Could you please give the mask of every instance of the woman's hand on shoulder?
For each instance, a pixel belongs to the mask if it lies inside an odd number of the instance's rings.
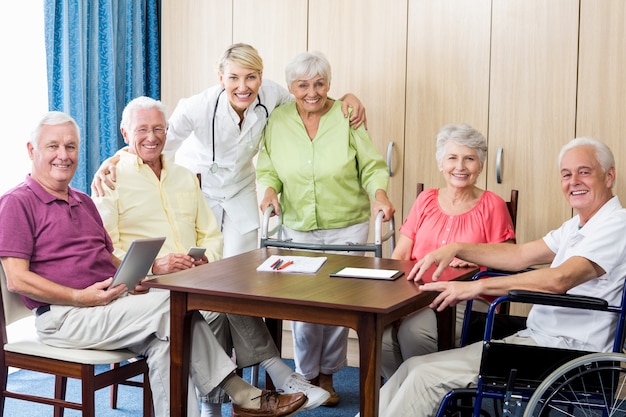
[[[95,174],[91,184],[92,196],[95,197],[101,197],[105,195],[104,191],[103,184],[112,190],[116,189],[114,183],[116,180],[116,166],[120,159],[120,155],[115,155],[103,161],[103,162],[98,170]]]
[[[355,129],[359,128],[363,124],[367,131],[367,124],[366,113],[365,108],[359,99],[355,95],[348,93],[341,98],[342,104],[342,111],[345,117],[350,117],[350,125]],[[352,113],[350,116],[350,107],[352,109]]]

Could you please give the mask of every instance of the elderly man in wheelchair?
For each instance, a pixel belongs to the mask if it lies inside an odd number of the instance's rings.
[[[436,413],[441,400],[450,390],[480,385],[479,376],[484,370],[481,364],[488,346],[517,346],[521,348],[564,349],[558,352],[610,352],[621,347],[622,339],[617,344],[613,341],[619,315],[623,320],[623,314],[611,314],[608,305],[620,305],[626,274],[626,211],[612,192],[615,176],[614,158],[610,149],[596,139],[578,138],[563,146],[558,159],[563,194],[577,215],[539,240],[521,244],[450,244],[432,252],[416,263],[408,278],[419,283],[423,274],[433,264],[437,265],[434,280],[455,257],[500,270],[519,271],[532,266],[551,264],[549,268],[539,268],[508,276],[464,282],[436,282],[420,285],[422,290],[439,292],[430,307],[440,310],[463,300],[470,300],[480,295],[503,296],[511,291],[540,293],[557,300],[560,304],[554,305],[538,296],[528,316],[527,328],[496,342],[478,342],[465,347],[411,358],[404,362],[380,390],[380,417],[431,416]],[[591,309],[572,308],[568,298],[591,300]],[[509,355],[508,360],[518,359]],[[480,413],[480,409],[475,409],[474,414]]]

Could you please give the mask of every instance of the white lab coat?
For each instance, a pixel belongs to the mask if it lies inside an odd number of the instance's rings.
[[[271,80],[264,80],[259,90],[258,100],[245,111],[243,125],[239,128],[239,117],[229,103],[228,98],[220,85],[214,86],[194,96],[180,100],[169,120],[169,126],[164,153],[169,160],[175,157],[175,162],[201,175],[203,192],[216,215],[218,224],[222,224],[222,208],[234,222],[239,232],[243,234],[259,228],[259,214],[253,160],[260,146],[262,132],[267,120],[266,112],[259,103],[259,99],[269,115],[276,106],[294,100],[287,90]],[[210,168],[214,160],[218,165],[218,172],[211,173]],[[215,123],[215,156],[213,159],[213,123]]]

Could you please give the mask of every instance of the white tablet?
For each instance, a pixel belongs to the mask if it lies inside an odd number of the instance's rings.
[[[125,284],[128,290],[132,291],[140,281],[146,277],[166,238],[164,237],[157,238],[137,239],[132,242],[129,249],[115,275],[111,287],[121,284]]]

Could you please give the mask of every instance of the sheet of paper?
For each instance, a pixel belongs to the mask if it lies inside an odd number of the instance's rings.
[[[334,273],[330,274],[330,276],[335,277],[343,277],[366,278],[372,279],[393,280],[404,274],[402,271],[396,270],[376,269],[362,268],[346,267]]]
[[[301,273],[316,273],[328,258],[323,256],[317,257],[291,256],[282,256],[272,255],[257,268],[257,271],[274,272]],[[275,264],[279,261],[283,261],[281,265]]]

